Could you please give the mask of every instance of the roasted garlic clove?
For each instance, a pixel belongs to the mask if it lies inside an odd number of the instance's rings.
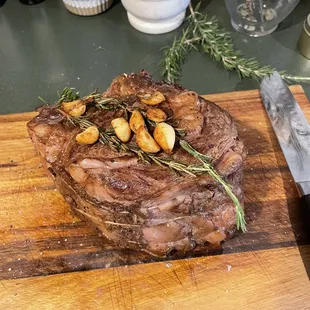
[[[82,100],[78,99],[70,102],[62,102],[61,107],[62,110],[71,116],[78,117],[84,114],[86,110],[86,106],[84,102]]]
[[[172,153],[173,148],[175,143],[175,132],[174,128],[170,125],[166,123],[162,122],[157,124],[153,134],[156,141],[165,152],[169,154]]]
[[[131,115],[129,123],[131,130],[135,133],[136,133],[138,129],[142,126],[143,127],[145,126],[145,122],[143,117],[141,113],[137,110],[134,110]]]
[[[76,141],[81,144],[92,144],[96,142],[98,140],[99,136],[99,131],[97,127],[95,126],[91,126],[85,130],[81,133],[76,136]]]
[[[156,122],[163,122],[167,119],[167,115],[166,114],[163,110],[156,108],[151,108],[147,110],[146,115],[149,120]]]
[[[136,142],[140,149],[148,153],[156,153],[160,151],[160,147],[149,133],[146,128],[141,126],[137,131],[136,134]]]
[[[141,101],[146,104],[149,105],[157,105],[166,100],[165,96],[161,93],[161,92],[157,91],[151,94],[144,94],[140,96]]]
[[[127,142],[130,140],[131,134],[131,130],[128,122],[122,117],[121,118],[117,118],[111,121],[111,124],[114,130],[117,137],[123,142]]]

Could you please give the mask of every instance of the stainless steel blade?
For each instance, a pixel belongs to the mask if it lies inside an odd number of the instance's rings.
[[[302,111],[291,92],[280,76],[278,72],[274,72],[270,77],[265,77],[261,83],[261,95],[267,112],[283,152],[291,172],[296,183],[298,183],[310,181],[310,126]]]

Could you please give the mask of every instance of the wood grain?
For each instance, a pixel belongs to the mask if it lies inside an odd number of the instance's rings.
[[[167,262],[115,268],[101,269],[106,267],[123,266],[152,261],[131,251],[120,251],[107,243],[89,226],[71,214],[70,208],[45,174],[26,130],[26,124],[36,113],[26,113],[0,116],[0,281],[0,309],[38,309],[44,302],[48,305],[44,309],[71,309],[87,305],[86,309],[95,309],[104,304],[104,309],[196,309],[206,309],[205,305],[212,309],[232,309],[236,307],[243,309],[310,309],[310,287],[307,275],[309,271],[310,243],[300,214],[298,193],[257,91],[253,90],[204,96],[227,110],[238,123],[239,131],[248,149],[248,156],[244,173],[245,205],[249,232],[237,236],[223,244],[223,255]],[[309,121],[310,119],[310,106],[301,86],[291,86],[292,91]],[[30,277],[43,275],[48,277],[30,279]],[[40,296],[35,295],[40,290]]]
[[[148,309],[159,310],[168,309],[185,310],[225,309],[256,310],[267,309],[278,310],[304,310],[309,309],[310,293],[309,282],[300,253],[297,248],[284,248],[222,255],[165,262],[71,273],[35,278],[1,281],[0,292],[0,303],[1,309],[60,309],[64,310],[81,309],[111,309],[115,310]],[[304,263],[310,265],[310,246],[304,246],[299,249],[307,259]]]

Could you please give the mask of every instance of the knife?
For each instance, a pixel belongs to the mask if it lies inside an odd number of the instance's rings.
[[[310,126],[308,122],[293,95],[282,79],[278,72],[274,72],[273,74],[263,79],[261,83],[261,96],[268,115],[292,175],[301,195],[301,199],[300,203],[301,213],[307,222],[307,227],[310,232]]]

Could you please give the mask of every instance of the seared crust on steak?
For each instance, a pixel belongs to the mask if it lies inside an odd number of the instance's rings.
[[[81,131],[69,123],[66,118],[53,106],[42,108],[38,116],[28,123],[29,134],[43,161],[49,174],[54,180],[56,185],[76,214],[94,225],[107,238],[121,247],[147,251],[156,255],[164,256],[175,250],[181,253],[189,253],[196,248],[217,246],[224,240],[231,237],[235,229],[235,206],[220,185],[207,175],[194,177],[186,174],[176,174],[167,168],[140,162],[134,154],[114,152],[109,146],[103,145],[98,142],[92,145],[80,145],[75,140],[75,136]],[[231,185],[236,196],[243,202],[242,179],[242,169],[246,153],[243,143],[239,138],[236,126],[229,114],[215,104],[199,97],[196,93],[168,83],[155,83],[147,72],[142,71],[138,74],[122,75],[115,78],[103,96],[125,98],[130,105],[146,108],[138,99],[137,94],[148,94],[158,90],[165,95],[166,99],[159,107],[173,120],[176,127],[185,129],[187,134],[185,138],[192,146],[200,152],[211,156],[214,167]],[[114,112],[98,110],[90,106],[86,113],[90,120],[101,128],[110,128],[112,119],[122,116],[122,111]],[[173,159],[187,164],[198,163],[196,159],[183,150],[180,146],[176,145],[172,155]]]

